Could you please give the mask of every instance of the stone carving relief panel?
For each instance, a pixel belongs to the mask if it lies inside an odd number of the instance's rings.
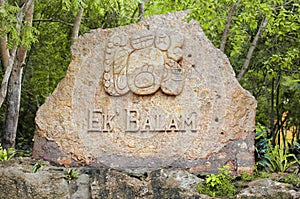
[[[57,163],[63,163],[67,160],[71,163],[114,167],[115,168],[129,168],[156,169],[164,167],[185,168],[193,172],[217,172],[219,167],[229,163],[237,172],[244,171],[251,171],[254,164],[254,140],[255,114],[256,100],[238,84],[229,61],[223,53],[215,48],[195,21],[187,22],[183,20],[187,13],[169,13],[165,15],[154,16],[139,23],[112,29],[102,29],[92,30],[79,38],[72,48],[72,60],[66,75],[54,92],[39,109],[36,119],[37,131],[35,137],[34,158],[46,158]]]
[[[174,32],[170,33],[166,32],[154,32],[147,30],[142,30],[130,36],[123,32],[119,32],[111,36],[106,46],[105,57],[105,69],[103,77],[103,82],[105,90],[109,95],[116,96],[121,96],[131,91],[138,95],[146,95],[153,94],[161,88],[162,92],[169,95],[178,95],[182,92],[184,85],[185,70],[182,65],[181,62],[183,56],[182,47],[184,44],[184,36],[178,32]]]

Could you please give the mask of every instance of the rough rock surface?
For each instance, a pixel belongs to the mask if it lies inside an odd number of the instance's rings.
[[[210,198],[210,197],[196,193],[196,185],[202,180],[186,171],[180,170],[175,170],[161,169],[145,173],[136,174],[125,172],[121,172],[105,167],[100,167],[96,168],[86,167],[75,168],[76,171],[80,173],[79,177],[68,182],[64,177],[68,168],[52,166],[47,163],[35,173],[32,173],[32,167],[36,161],[27,159],[15,160],[0,163],[0,198],[19,199],[19,198],[28,199],[34,198],[35,199],[47,198],[60,199],[99,199],[103,198],[112,199],[116,198],[129,199],[135,198],[138,199],[189,198]]]
[[[99,167],[95,168],[89,167],[83,167],[71,168],[80,174],[78,178],[69,180],[65,179],[68,168],[50,165],[48,161],[35,173],[32,172],[33,166],[37,161],[28,158],[16,159],[4,162],[0,162],[0,198],[19,199],[81,199],[115,199],[119,198],[124,199],[204,199],[214,198],[206,195],[200,194],[195,190],[199,183],[203,183],[203,179],[199,178],[195,175],[180,169],[158,169],[153,171],[143,172],[140,170],[130,170],[121,172],[107,167]],[[300,198],[300,190],[289,184],[276,182],[272,178],[257,180],[249,183],[247,188],[244,189],[237,194],[236,198],[289,198],[293,199]]]
[[[143,168],[154,169],[170,167],[175,168],[184,168],[196,173],[217,172],[217,168],[221,167],[226,164],[230,165],[233,171],[239,173],[252,171],[254,164],[254,132],[256,100],[239,85],[228,59],[222,52],[215,48],[205,36],[198,23],[194,21],[184,22],[185,12],[174,13],[150,17],[140,23],[111,29],[97,29],[83,35],[72,48],[72,59],[65,78],[61,81],[52,95],[38,111],[36,119],[37,130],[33,154],[35,158],[46,158],[51,161],[66,165],[72,164],[105,165],[114,168]]]
[[[248,184],[249,187],[243,190],[238,194],[236,198],[240,199],[247,198],[253,198],[262,199],[266,198],[281,199],[295,199],[300,198],[300,191],[298,191],[294,190],[292,185],[291,184],[283,183],[271,180],[272,179],[261,179],[252,182]]]

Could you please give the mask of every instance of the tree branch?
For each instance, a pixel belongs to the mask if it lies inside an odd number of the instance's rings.
[[[135,18],[134,17],[138,10],[138,6],[137,8],[135,8],[130,18],[131,18],[131,23],[133,23]]]
[[[75,19],[72,32],[72,36],[71,40],[72,46],[77,39],[78,39],[79,31],[80,26],[83,13],[84,9],[82,7],[78,12]]]
[[[25,16],[24,21],[27,23],[24,23],[26,27],[27,26],[32,26],[33,15],[34,7],[34,1],[28,1],[28,5],[26,5],[25,9]],[[22,45],[18,48],[17,52],[18,66],[19,67],[23,67],[25,65],[25,61],[27,53],[27,49]]]
[[[260,37],[264,30],[264,29],[268,23],[268,20],[264,19],[263,19],[257,32],[255,37],[252,42],[248,51],[248,53],[246,59],[242,68],[237,78],[239,82],[240,82],[243,76],[246,72],[249,66],[255,47],[256,49],[257,43]]]
[[[145,9],[144,8],[144,2],[143,1],[139,1],[138,4],[138,12],[139,10],[138,17],[138,21],[141,21],[144,17],[144,13]]]
[[[63,22],[65,21],[50,18],[48,19],[35,19],[34,18],[33,23],[38,22],[56,22],[64,24],[64,25],[73,26],[73,24],[71,23]]]
[[[228,36],[229,30],[231,24],[232,18],[235,8],[238,3],[232,3],[230,7],[230,9],[228,13],[227,20],[227,22],[225,26],[221,42],[220,46],[220,50],[223,52],[224,52]]]

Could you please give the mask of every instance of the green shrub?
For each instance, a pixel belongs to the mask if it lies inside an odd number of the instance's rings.
[[[295,164],[299,163],[299,161],[297,157],[291,152],[295,151],[299,151],[297,150],[300,149],[300,145],[296,142],[294,142],[294,144],[291,149],[293,150],[289,150],[289,145],[281,146],[277,145],[273,146],[271,143],[271,139],[267,137],[267,132],[266,127],[258,123],[256,127],[255,150],[257,159],[256,158],[257,163],[256,165],[259,169],[263,169],[269,172],[284,172],[290,167]]]
[[[37,162],[33,165],[32,172],[35,173],[40,169],[42,169],[42,168],[45,163],[43,160],[41,160]]]
[[[267,128],[259,123],[258,123],[256,127],[255,143],[256,161],[258,161],[265,155],[268,150],[270,146],[270,142],[271,140],[267,135]]]
[[[69,183],[74,179],[77,179],[78,178],[80,173],[75,170],[76,169],[69,169],[71,168],[67,169],[66,174],[65,173],[64,177]]]
[[[220,173],[218,174],[211,174],[206,177],[205,182],[204,184],[199,184],[197,188],[199,192],[199,193],[206,194],[213,197],[226,197],[230,198],[234,197],[236,192],[237,192],[235,187],[232,183],[235,178],[234,176],[230,176],[231,171],[230,171],[228,166],[224,166],[223,168],[219,168]]]
[[[278,181],[281,182],[290,183],[288,184],[293,184],[295,187],[300,188],[300,177],[295,174],[291,174],[289,175],[279,179]]]
[[[0,161],[4,161],[9,160],[13,157],[14,157],[15,153],[15,149],[14,148],[10,148],[7,150],[2,148],[1,143],[0,146]]]
[[[296,156],[293,154],[289,153],[289,149],[288,146],[284,147],[277,145],[274,147],[270,146],[266,153],[262,158],[257,164],[263,166],[267,171],[272,172],[284,172],[290,167],[295,164],[300,163]]]

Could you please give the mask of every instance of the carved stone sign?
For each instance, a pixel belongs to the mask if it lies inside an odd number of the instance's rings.
[[[174,167],[185,168],[195,173],[206,172],[215,172],[218,168],[228,163],[235,172],[251,172],[254,164],[254,130],[256,101],[250,94],[241,87],[235,78],[235,74],[226,56],[212,45],[199,26],[195,21],[187,22],[183,19],[186,13],[181,12],[151,17],[137,24],[111,29],[102,29],[94,30],[82,36],[72,48],[72,59],[67,74],[37,113],[36,122],[37,129],[33,154],[34,158],[44,158],[63,164],[73,164],[105,165],[116,168],[145,168],[154,169],[162,167]]]
[[[106,47],[105,56],[105,67],[103,81],[104,87],[107,93],[113,96],[120,96],[125,94],[130,91],[137,95],[147,95],[155,93],[160,87],[162,92],[168,95],[178,95],[182,92],[184,84],[184,70],[182,67],[181,61],[183,57],[182,47],[184,43],[184,36],[179,32],[173,32],[162,30],[156,33],[149,30],[141,30],[129,37],[125,32],[118,32],[110,37]]]

